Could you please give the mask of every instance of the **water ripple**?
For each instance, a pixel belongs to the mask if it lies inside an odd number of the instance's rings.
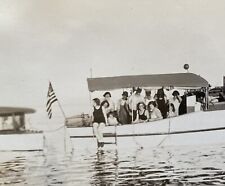
[[[0,185],[11,185],[16,186],[25,185],[34,186],[38,185],[49,186],[64,185],[68,186],[79,185],[162,185],[225,185],[225,167],[224,160],[225,158],[224,145],[219,146],[205,147],[162,148],[154,149],[132,149],[129,151],[122,149],[117,149],[115,146],[110,149],[100,151],[96,153],[97,150],[81,152],[77,152],[71,155],[58,152],[57,149],[54,148],[46,154],[38,152],[26,153],[1,153],[0,164]]]

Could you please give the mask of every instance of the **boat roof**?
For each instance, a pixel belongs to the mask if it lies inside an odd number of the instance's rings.
[[[123,88],[140,87],[163,87],[161,86],[167,87],[171,86],[178,87],[195,88],[204,87],[208,87],[209,85],[208,81],[203,78],[199,75],[192,73],[173,73],[169,74],[162,74],[140,75],[118,76],[112,77],[108,77],[88,78],[87,80],[88,84],[88,88],[90,92],[96,91],[111,90]]]
[[[3,116],[15,114],[16,115],[21,114],[25,114],[34,113],[35,111],[35,110],[31,108],[19,107],[0,107],[0,116]]]

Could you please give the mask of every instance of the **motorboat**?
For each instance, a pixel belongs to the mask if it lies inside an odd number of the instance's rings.
[[[155,121],[149,122],[136,123],[105,127],[104,132],[104,139],[106,144],[116,144],[117,146],[130,147],[137,144],[142,147],[147,146],[149,147],[183,145],[203,145],[223,143],[225,142],[225,103],[218,103],[210,104],[208,96],[210,86],[207,80],[196,74],[187,72],[189,73],[156,74],[109,77],[88,78],[87,81],[90,94],[95,91],[108,91],[118,89],[125,89],[135,87],[149,88],[150,87],[153,89],[171,87],[178,90],[184,90],[186,93],[186,114]],[[68,121],[67,130],[73,142],[74,148],[85,147],[83,146],[96,147],[96,140],[91,126],[87,127],[86,124],[75,127]],[[200,90],[205,94],[204,103],[202,103],[203,109],[196,109],[196,97],[193,93]]]
[[[42,151],[44,148],[45,139],[43,131],[40,131],[28,129],[26,122],[26,117],[25,119],[26,114],[30,114],[35,112],[35,110],[30,108],[12,107],[0,107],[0,151]]]

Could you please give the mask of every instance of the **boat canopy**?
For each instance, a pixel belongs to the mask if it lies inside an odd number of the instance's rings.
[[[35,111],[35,110],[30,108],[14,107],[0,107],[0,116],[7,116],[15,114],[15,115],[24,114],[34,113]]]
[[[173,73],[171,74],[163,74],[141,75],[137,75],[109,77],[89,78],[87,79],[88,83],[88,88],[90,92],[96,91],[111,90],[123,88],[140,87],[163,87],[161,86],[167,87],[171,86],[178,87],[186,87],[188,88],[193,87],[191,88],[208,87],[209,83],[203,78],[199,75],[197,75],[193,73]]]

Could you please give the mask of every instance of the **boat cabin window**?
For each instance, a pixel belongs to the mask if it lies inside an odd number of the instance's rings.
[[[25,130],[25,121],[24,114],[20,114],[16,115],[5,115],[0,117],[1,126],[0,124],[1,130],[13,130],[17,131],[21,130]]]

